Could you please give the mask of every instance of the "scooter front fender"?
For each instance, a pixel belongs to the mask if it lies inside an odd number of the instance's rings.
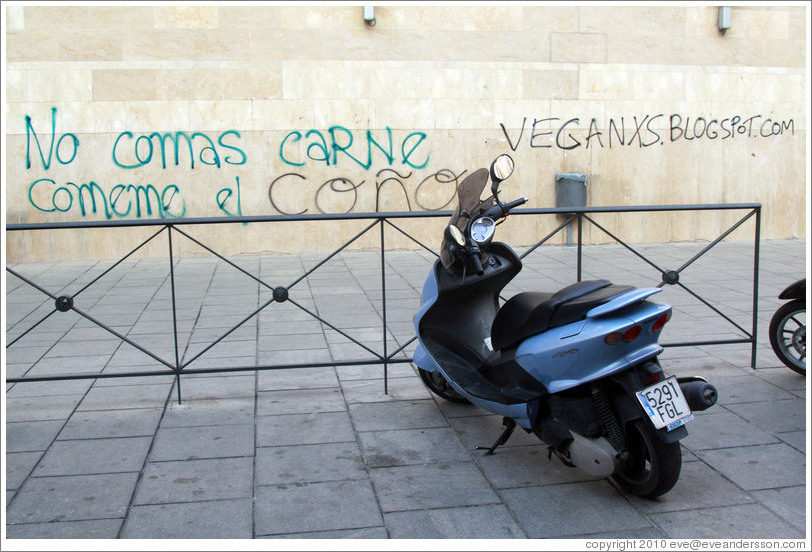
[[[804,299],[806,294],[806,279],[802,279],[795,282],[786,287],[780,294],[778,298],[783,300],[798,299]]]

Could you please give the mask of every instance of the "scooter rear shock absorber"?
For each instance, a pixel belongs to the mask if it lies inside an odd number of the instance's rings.
[[[597,410],[606,436],[609,442],[614,446],[617,451],[622,453],[627,451],[627,447],[622,429],[613,410],[608,396],[606,392],[602,387],[596,385],[592,387],[592,398]]]

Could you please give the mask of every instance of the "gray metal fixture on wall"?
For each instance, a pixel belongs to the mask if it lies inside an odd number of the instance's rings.
[[[723,6],[719,7],[718,14],[718,22],[717,22],[719,31],[724,35],[728,29],[731,28],[732,22],[732,8],[729,6]]]
[[[374,12],[374,6],[363,6],[363,13],[364,21],[370,26],[374,26],[376,23]]]

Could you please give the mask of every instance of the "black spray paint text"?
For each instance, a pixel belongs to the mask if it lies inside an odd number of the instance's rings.
[[[647,115],[641,116],[610,118],[607,128],[601,129],[596,118],[591,119],[588,130],[581,128],[581,118],[564,119],[556,117],[529,120],[524,116],[519,132],[509,132],[502,122],[500,126],[510,148],[515,152],[523,142],[532,148],[555,148],[563,150],[598,148],[631,147],[646,148],[671,142],[701,140],[724,140],[738,137],[757,138],[768,138],[790,133],[794,136],[795,125],[793,119],[778,121],[759,115],[744,117],[737,115],[723,119],[685,116],[678,114],[667,116],[663,114]]]

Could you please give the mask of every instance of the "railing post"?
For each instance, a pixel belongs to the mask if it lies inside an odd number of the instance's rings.
[[[760,240],[761,208],[760,205],[755,208],[755,224],[754,247],[753,280],[753,298],[752,331],[751,366],[752,370],[756,368],[757,343],[758,335],[757,331],[758,319],[758,294],[759,274]]]
[[[171,225],[167,223],[169,261],[170,267],[170,279],[173,328],[175,365],[174,369],[176,376],[178,403],[181,404],[182,400],[181,392],[180,369],[179,347],[177,321],[176,296],[174,270],[174,261],[173,250],[172,233],[173,229]]]
[[[381,273],[382,295],[382,321],[383,357],[384,379],[384,393],[388,396],[388,360],[387,337],[387,312],[386,289],[385,249],[385,226],[383,218],[379,218],[380,232],[381,260]]]
[[[583,214],[580,210],[577,214],[577,280],[579,283],[582,279],[582,248],[583,244],[582,235],[582,230]]]

